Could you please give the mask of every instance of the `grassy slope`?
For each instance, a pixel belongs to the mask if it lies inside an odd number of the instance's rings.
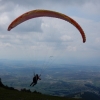
[[[77,100],[73,98],[68,98],[53,96],[40,94],[38,93],[31,93],[18,91],[14,90],[10,90],[6,89],[0,87],[0,100]]]

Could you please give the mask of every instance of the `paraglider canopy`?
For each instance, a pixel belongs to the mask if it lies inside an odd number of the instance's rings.
[[[79,31],[82,37],[83,41],[84,44],[86,41],[86,37],[84,32],[80,25],[73,19],[70,17],[64,14],[54,11],[49,10],[45,10],[37,9],[39,10],[34,10],[27,12],[23,14],[17,18],[9,25],[8,30],[9,31],[21,23],[27,20],[38,17],[45,17],[43,16],[49,17],[53,17],[65,20],[66,21],[67,21],[76,27]]]

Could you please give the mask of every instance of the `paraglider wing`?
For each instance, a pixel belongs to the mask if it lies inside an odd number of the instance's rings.
[[[27,20],[38,17],[45,17],[43,16],[52,17],[59,18],[64,20],[67,21],[72,24],[79,30],[81,35],[83,39],[83,43],[87,41],[86,40],[85,34],[83,30],[79,24],[74,20],[68,16],[64,14],[58,12],[47,10],[41,10],[37,9],[39,10],[34,10],[27,12],[23,14],[17,18],[9,25],[8,30],[9,31],[13,28],[20,24],[21,23]]]

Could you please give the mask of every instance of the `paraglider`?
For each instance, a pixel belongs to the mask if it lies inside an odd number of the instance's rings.
[[[40,76],[42,75],[39,76],[38,74],[35,75],[34,73],[33,82],[29,85],[32,86],[36,85],[38,80],[41,80]]]
[[[66,15],[55,11],[47,10],[43,10],[37,9],[39,10],[34,10],[27,12],[23,14],[17,18],[9,25],[8,30],[9,31],[18,25],[27,20],[38,17],[52,17],[61,19],[67,21],[76,27],[79,31],[82,37],[83,41],[84,44],[86,41],[86,37],[84,32],[80,25],[73,19],[70,17]]]

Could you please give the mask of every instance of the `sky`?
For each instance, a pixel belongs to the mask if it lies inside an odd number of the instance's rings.
[[[49,61],[49,60],[53,62],[60,63],[72,64],[91,65],[100,66],[100,0],[0,0],[0,59],[19,60],[42,60]],[[86,36],[86,42],[84,43],[82,42],[82,38],[78,30],[71,24],[63,20],[55,18],[45,17],[41,17],[32,19],[24,22],[16,27],[10,31],[6,31],[9,25],[13,20],[19,16],[24,13],[36,9],[44,9],[56,11],[64,14],[72,18],[76,21],[77,21],[84,31]]]

